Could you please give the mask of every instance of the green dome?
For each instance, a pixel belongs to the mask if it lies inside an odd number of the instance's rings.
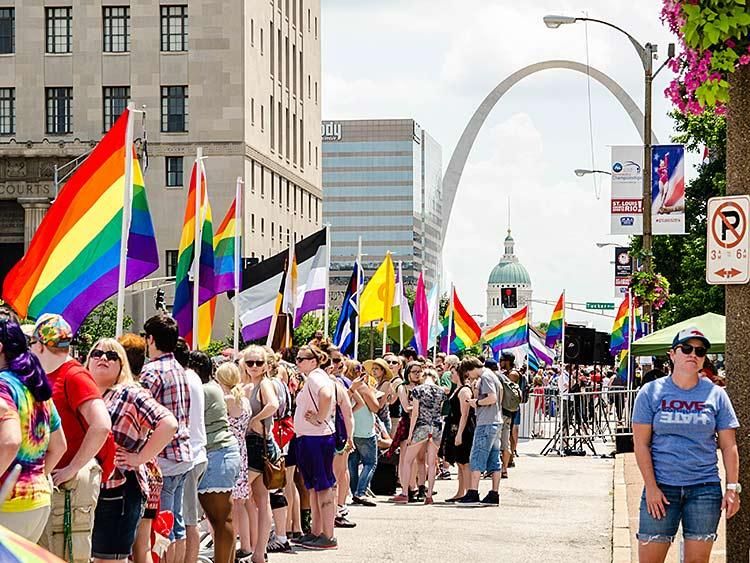
[[[488,283],[501,285],[514,284],[518,285],[521,284],[531,285],[531,281],[528,273],[524,266],[514,260],[503,259],[495,266],[490,275]]]

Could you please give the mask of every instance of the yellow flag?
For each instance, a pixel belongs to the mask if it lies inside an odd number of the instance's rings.
[[[388,252],[384,261],[364,288],[360,298],[359,321],[361,327],[373,321],[384,320],[387,326],[391,321],[391,312],[395,290],[395,274],[394,267],[390,252]]]

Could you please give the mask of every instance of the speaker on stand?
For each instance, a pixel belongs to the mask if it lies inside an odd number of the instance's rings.
[[[596,331],[591,328],[567,324],[565,334],[565,361],[567,364],[588,365],[595,363],[594,358],[594,343]]]

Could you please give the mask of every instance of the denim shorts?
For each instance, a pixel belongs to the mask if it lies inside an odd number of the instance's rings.
[[[493,473],[501,470],[501,459],[500,436],[502,424],[498,423],[493,424],[477,426],[475,430],[469,461],[471,471],[489,472]]]
[[[183,516],[183,499],[184,485],[189,472],[184,473],[172,476],[163,476],[163,485],[160,500],[160,510],[173,512],[174,520],[174,524],[170,532],[169,539],[173,541],[186,538],[186,531]]]
[[[95,511],[95,517],[92,535],[92,556],[100,559],[115,560],[128,558],[134,543],[136,530],[141,519],[146,500],[143,494],[133,471],[125,472],[126,481],[123,485],[110,489],[102,489],[98,501]]]
[[[648,513],[644,490],[641,497],[639,530],[636,536],[641,542],[671,543],[676,535],[681,522],[683,527],[683,535],[686,540],[713,541],[717,539],[717,528],[721,514],[722,492],[721,484],[717,482],[686,486],[658,485],[670,504],[665,506],[667,515],[661,519],[655,519]]]
[[[238,444],[235,442],[229,446],[220,449],[207,452],[208,462],[205,472],[201,480],[198,485],[198,494],[231,492],[238,477],[242,460]]]
[[[263,474],[266,456],[274,463],[282,453],[271,436],[264,437],[254,432],[250,432],[245,436],[248,470]]]
[[[442,439],[442,431],[443,433],[442,423],[434,425],[425,425],[417,426],[414,431],[412,437],[412,443],[415,444],[431,439],[436,445],[439,445]]]

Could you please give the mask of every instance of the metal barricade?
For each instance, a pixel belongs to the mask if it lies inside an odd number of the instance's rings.
[[[554,435],[556,426],[556,417],[558,401],[558,392],[556,387],[534,387],[530,390],[528,401],[521,405],[521,425],[519,431],[519,437],[530,439],[536,438],[541,439],[549,439]]]

